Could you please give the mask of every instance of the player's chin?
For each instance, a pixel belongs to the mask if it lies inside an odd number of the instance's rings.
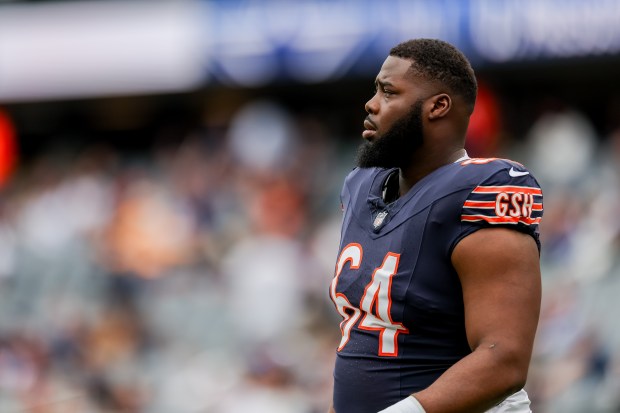
[[[383,168],[389,168],[394,167],[394,161],[390,157],[384,156],[384,154],[377,150],[376,144],[368,141],[361,144],[358,150],[356,162],[357,166],[361,168],[372,168],[376,167]]]

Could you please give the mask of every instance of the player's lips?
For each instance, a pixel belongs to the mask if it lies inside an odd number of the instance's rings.
[[[362,132],[362,136],[365,140],[370,138],[376,134],[376,129],[377,129],[375,124],[367,118],[364,122],[364,126],[365,130]]]

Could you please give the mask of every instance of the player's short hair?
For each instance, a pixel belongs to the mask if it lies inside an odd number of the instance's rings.
[[[454,46],[444,41],[436,39],[413,39],[401,43],[393,47],[390,51],[389,55],[413,61],[410,70],[414,75],[418,75],[430,80],[438,81],[445,85],[451,92],[462,96],[472,112],[477,94],[477,83],[474,71],[468,59]]]

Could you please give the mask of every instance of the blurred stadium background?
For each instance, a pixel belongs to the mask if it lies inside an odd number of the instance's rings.
[[[542,252],[544,302],[528,387],[535,413],[620,412],[620,2],[613,0],[439,0],[429,1],[313,0],[111,1],[0,1],[0,413],[169,413],[322,413],[331,398],[331,371],[339,321],[328,298],[340,226],[339,191],[361,137],[364,103],[371,95],[373,79],[391,45],[412,37],[437,37],[454,43],[468,55],[477,70],[481,91],[469,133],[469,155],[510,157],[531,167],[546,193]]]

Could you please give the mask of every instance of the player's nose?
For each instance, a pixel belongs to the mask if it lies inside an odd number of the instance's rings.
[[[378,111],[378,109],[377,94],[376,93],[373,97],[366,102],[365,107],[366,112],[370,114],[376,114]]]

